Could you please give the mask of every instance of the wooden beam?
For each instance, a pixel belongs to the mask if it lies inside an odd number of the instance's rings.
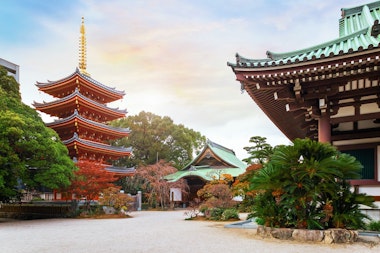
[[[348,140],[352,140],[354,135],[355,137],[355,139],[362,139],[369,138],[380,137],[380,128],[376,129],[367,130],[353,131],[344,131],[346,132],[333,131],[332,134],[331,140],[334,141]]]
[[[354,122],[364,120],[375,120],[380,118],[380,112],[375,112],[377,113],[360,114],[362,115],[347,116],[335,118],[331,118],[330,121],[331,124],[335,124],[347,122]]]

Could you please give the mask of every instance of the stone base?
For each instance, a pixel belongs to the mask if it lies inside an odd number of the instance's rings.
[[[282,240],[292,240],[306,242],[321,242],[330,244],[333,243],[351,243],[357,241],[359,232],[345,229],[339,229],[317,230],[298,229],[284,228],[274,228],[262,226],[258,226],[257,231],[257,235],[261,236],[265,238],[274,238]]]

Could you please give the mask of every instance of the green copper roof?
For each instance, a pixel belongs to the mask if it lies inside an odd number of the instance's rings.
[[[209,168],[197,168],[197,166],[194,166],[193,169],[189,170],[185,170],[179,171],[173,174],[171,174],[165,177],[165,179],[171,182],[174,182],[182,178],[192,176],[197,176],[207,181],[211,181],[213,178],[213,176],[217,176],[219,174],[229,174],[233,177],[236,177],[245,172],[245,169],[237,168],[225,168],[218,170],[217,169],[208,167]]]
[[[347,54],[372,48],[379,47],[380,41],[380,27],[377,22],[380,18],[380,1],[352,8],[342,9],[342,17],[339,22],[340,37],[334,40],[328,42],[304,49],[285,53],[275,53],[267,50],[267,59],[248,59],[236,54],[236,64],[228,63],[230,67],[257,68],[268,67],[302,62],[330,57],[334,56]]]
[[[244,169],[248,166],[247,165],[237,158],[234,151],[209,140],[207,140],[206,147],[203,149],[205,150],[209,147],[212,151],[214,153],[220,158],[226,162],[232,166],[230,167],[235,167]],[[189,169],[189,166],[193,165],[196,160],[201,156],[203,152],[201,152],[189,165],[185,166],[185,169]]]
[[[375,20],[377,20],[380,18],[379,11],[380,3],[378,1],[371,3],[351,8],[341,8],[342,13],[342,17],[339,21],[339,32],[340,38],[354,33],[361,30],[369,27],[373,25]]]
[[[194,160],[184,167],[184,169],[173,174],[171,174],[165,177],[166,180],[174,182],[184,177],[191,176],[197,176],[202,178],[207,181],[212,180],[212,177],[218,174],[229,174],[234,177],[235,177],[245,172],[247,165],[245,164],[237,158],[233,150],[224,147],[208,140],[204,149]],[[206,150],[210,150],[214,153],[216,157],[228,164],[228,166],[216,166],[204,164],[202,165],[197,164],[197,162]]]

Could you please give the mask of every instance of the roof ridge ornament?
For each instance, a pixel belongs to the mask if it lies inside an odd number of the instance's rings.
[[[82,22],[80,28],[79,50],[79,67],[80,73],[84,74],[85,75],[90,76],[90,74],[86,72],[87,65],[87,61],[86,54],[87,56],[86,43],[85,27],[84,22],[84,17],[82,17]]]

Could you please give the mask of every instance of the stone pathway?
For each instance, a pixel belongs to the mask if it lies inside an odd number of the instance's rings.
[[[300,243],[258,238],[255,234],[256,229],[225,228],[226,222],[190,221],[184,220],[184,210],[179,211],[145,211],[132,213],[133,218],[127,219],[60,219],[0,222],[0,253],[7,253],[96,253],[100,252],[125,253],[140,253],[150,252],[159,253],[163,252],[200,253],[204,252],[211,253],[233,252],[238,253],[253,253],[257,252],[264,253],[282,252],[303,253],[322,252],[327,253],[380,252],[380,245],[373,246],[369,243],[359,243],[339,245]]]

